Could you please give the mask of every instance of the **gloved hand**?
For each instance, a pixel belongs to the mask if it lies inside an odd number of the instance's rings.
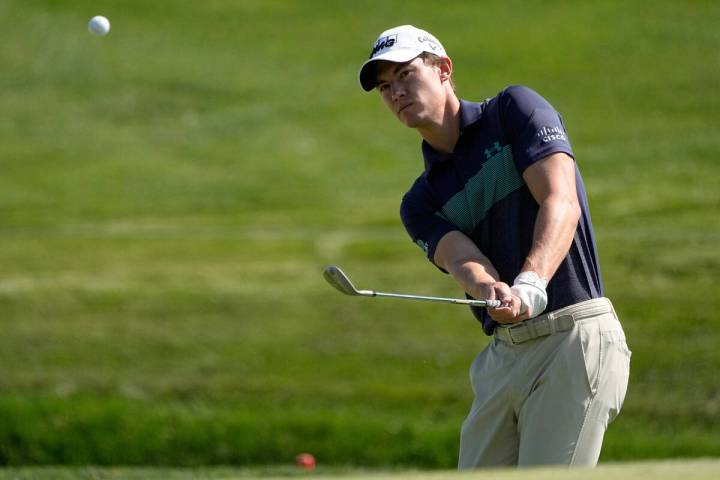
[[[541,314],[545,309],[547,305],[547,297],[546,288],[548,283],[547,279],[540,278],[536,272],[532,271],[521,272],[515,279],[511,290],[512,294],[518,297],[521,301],[520,315],[528,311],[528,318],[532,318]]]

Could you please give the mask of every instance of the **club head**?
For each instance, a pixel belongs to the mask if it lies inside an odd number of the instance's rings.
[[[360,293],[354,286],[346,275],[342,271],[339,267],[333,266],[327,266],[324,270],[323,275],[326,281],[335,288],[346,295],[360,295]]]

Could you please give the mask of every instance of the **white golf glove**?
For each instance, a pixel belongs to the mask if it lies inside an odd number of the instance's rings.
[[[515,279],[511,290],[512,294],[518,297],[521,301],[520,315],[528,311],[530,318],[540,315],[546,308],[548,300],[546,290],[548,280],[539,277],[537,273],[533,271],[521,272]]]

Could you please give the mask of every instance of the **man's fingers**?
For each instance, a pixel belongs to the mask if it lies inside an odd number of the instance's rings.
[[[489,316],[496,322],[506,324],[515,323],[529,318],[528,312],[520,313],[522,302],[517,296],[513,295],[510,286],[502,282],[498,282],[493,284],[486,297],[494,300],[496,299],[501,301],[503,304],[499,307],[488,309]]]
[[[512,293],[509,286],[505,283],[501,282],[497,282],[497,283],[493,285],[492,293],[495,298],[499,300],[505,305],[509,305],[511,301],[512,297]]]
[[[509,299],[506,297],[501,297],[501,301],[503,301],[503,305],[500,307],[487,310],[493,320],[499,323],[507,324],[510,323],[515,323],[529,318],[528,312],[520,313],[521,302],[517,297],[510,295]]]

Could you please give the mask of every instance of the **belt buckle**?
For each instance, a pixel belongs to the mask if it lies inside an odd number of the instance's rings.
[[[509,339],[511,344],[516,345],[523,343],[524,339],[523,341],[517,340],[513,337],[512,331],[515,329],[518,329],[525,326],[522,321],[517,323],[510,326],[506,327]]]

